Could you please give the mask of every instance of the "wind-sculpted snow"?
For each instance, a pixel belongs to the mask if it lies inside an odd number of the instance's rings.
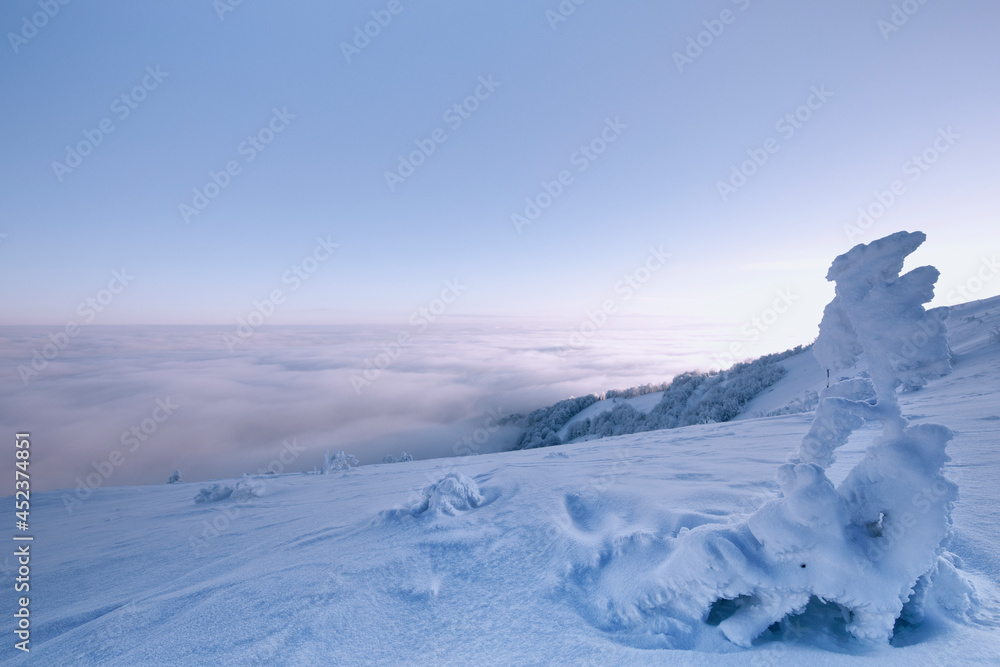
[[[805,611],[813,599],[838,606],[847,620],[845,629],[862,642],[886,643],[900,619],[919,620],[935,574],[940,572],[951,525],[950,514],[958,487],[944,477],[945,445],[954,436],[947,427],[926,423],[911,425],[903,418],[896,394],[897,387],[917,387],[950,371],[949,350],[941,315],[921,306],[932,298],[937,271],[923,266],[897,278],[903,259],[923,241],[923,235],[901,232],[866,246],[862,244],[836,259],[827,278],[836,281],[836,298],[827,309],[815,349],[818,360],[839,369],[854,364],[865,354],[870,377],[846,380],[822,392],[814,420],[796,458],[777,469],[781,497],[765,504],[744,523],[725,527],[701,526],[660,548],[670,552],[638,587],[639,597],[604,600],[607,625],[628,630],[632,638],[645,632],[664,633],[676,644],[678,631],[713,616],[728,640],[745,647],[773,624]],[[825,475],[835,453],[866,420],[880,421],[883,432],[838,488]]]

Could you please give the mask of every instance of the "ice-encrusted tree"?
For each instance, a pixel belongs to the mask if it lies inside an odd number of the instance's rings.
[[[359,465],[359,460],[353,455],[340,450],[332,454],[328,449],[324,456],[324,463],[320,471],[321,474],[330,474],[335,472],[346,471],[355,466]]]
[[[931,266],[919,267],[899,276],[905,258],[926,239],[923,233],[900,232],[868,244],[857,246],[834,260],[826,279],[836,282],[836,296],[825,310],[813,354],[825,369],[867,368],[867,374],[842,381],[822,391],[814,420],[795,458],[778,469],[777,478],[783,495],[759,508],[742,526],[704,526],[685,533],[658,572],[654,606],[671,617],[705,617],[723,600],[728,614],[718,625],[730,641],[745,646],[772,624],[804,610],[812,599],[839,605],[847,621],[847,630],[863,642],[882,643],[891,638],[897,619],[919,619],[935,572],[950,565],[942,558],[950,531],[950,512],[958,487],[942,475],[951,430],[936,424],[910,424],[902,415],[896,392],[901,388],[913,389],[950,371],[950,356],[944,323],[946,309],[925,310],[939,272]],[[838,488],[825,475],[838,449],[864,421],[879,421],[882,433]]]
[[[181,473],[179,470],[175,470],[168,479],[168,484],[174,484],[183,482]]]

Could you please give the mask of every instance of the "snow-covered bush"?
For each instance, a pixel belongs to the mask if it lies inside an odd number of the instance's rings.
[[[414,460],[413,456],[403,451],[398,459],[394,456],[390,455],[383,456],[382,463],[388,464],[389,463],[406,462],[410,462]]]
[[[354,456],[343,451],[338,451],[332,454],[327,450],[324,456],[324,464],[320,470],[320,474],[330,474],[349,470],[351,467],[359,465],[358,459]]]
[[[397,459],[393,456],[391,455],[387,455],[382,458],[382,463],[387,464],[396,463]]]
[[[461,472],[451,472],[420,490],[419,497],[406,508],[383,511],[379,514],[383,518],[396,518],[408,516],[418,517],[423,515],[434,516],[454,516],[478,508],[485,502],[475,481]]]
[[[183,482],[180,470],[175,470],[168,479],[167,484],[174,484]]]
[[[822,392],[814,421],[795,458],[777,471],[782,496],[764,505],[743,524],[724,527],[700,526],[678,538],[676,547],[657,571],[656,589],[644,599],[657,601],[647,612],[680,618],[705,618],[724,609],[719,627],[732,642],[746,646],[769,626],[789,615],[802,613],[812,599],[839,605],[847,621],[846,629],[863,642],[887,642],[898,619],[919,620],[927,591],[942,564],[950,528],[950,511],[958,488],[941,474],[950,430],[935,424],[910,425],[902,415],[896,392],[901,387],[916,387],[951,370],[942,310],[925,311],[939,273],[932,267],[921,267],[899,276],[905,258],[923,242],[924,234],[900,232],[866,245],[860,245],[835,260],[827,277],[836,283],[836,297],[826,309],[813,353],[826,369],[850,368],[864,355],[870,375],[841,382]],[[882,434],[838,488],[825,476],[837,450],[866,419],[881,422]]]
[[[253,478],[248,475],[244,475],[238,480],[217,483],[201,489],[194,499],[195,503],[214,502],[227,499],[239,502],[262,496],[265,490],[265,484],[260,480]]]

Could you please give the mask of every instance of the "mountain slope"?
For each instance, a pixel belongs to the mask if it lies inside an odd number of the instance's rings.
[[[67,514],[60,491],[34,495],[36,537],[32,565],[32,655],[5,655],[9,663],[145,665],[150,664],[776,664],[840,664],[852,658],[870,664],[990,664],[1000,652],[1000,505],[995,492],[1000,453],[1000,345],[990,342],[990,329],[1000,324],[1000,298],[955,307],[950,324],[954,372],[900,398],[910,420],[942,423],[955,430],[946,474],[959,485],[951,549],[959,558],[957,573],[976,588],[970,601],[960,582],[937,589],[926,620],[898,630],[892,647],[862,647],[843,631],[843,621],[820,607],[766,634],[745,650],[732,645],[710,624],[665,629],[641,645],[623,639],[602,614],[603,586],[627,591],[640,573],[634,561],[613,557],[662,542],[700,524],[735,524],[777,493],[775,470],[797,447],[812,418],[804,413],[683,427],[527,451],[363,467],[331,476],[285,475],[259,478],[262,496],[194,503],[202,484],[100,489]],[[758,411],[775,410],[802,389],[824,385],[802,356],[758,403]],[[828,474],[839,483],[875,436],[877,426],[856,431]],[[4,597],[2,612],[13,613],[10,596]],[[970,603],[968,611],[954,611],[961,598]]]

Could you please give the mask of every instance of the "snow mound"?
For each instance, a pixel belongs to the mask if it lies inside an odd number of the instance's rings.
[[[474,480],[460,472],[452,472],[421,490],[419,497],[406,508],[386,511],[382,513],[382,517],[420,516],[424,515],[437,516],[455,516],[478,508],[484,504],[484,498]]]
[[[240,480],[221,482],[202,488],[194,499],[195,503],[215,502],[228,499],[239,502],[262,496],[265,490],[265,484],[260,480],[244,475]]]

